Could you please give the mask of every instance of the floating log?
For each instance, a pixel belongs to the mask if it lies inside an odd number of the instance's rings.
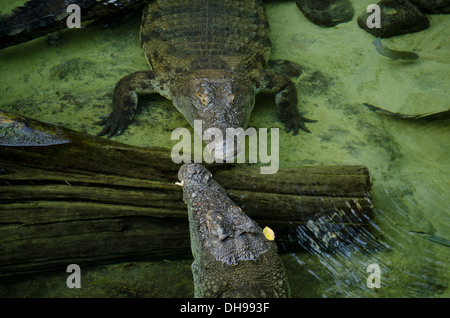
[[[70,143],[41,147],[18,147],[0,146],[0,279],[18,275],[59,269],[64,271],[68,264],[75,263],[84,266],[118,262],[128,260],[156,259],[191,256],[186,205],[182,200],[182,189],[175,184],[180,165],[172,163],[169,149],[136,147],[58,127]],[[319,219],[355,226],[367,226],[373,217],[370,196],[371,184],[368,170],[363,166],[319,166],[282,168],[274,175],[262,175],[258,166],[223,164],[219,165],[208,165],[214,179],[226,189],[230,197],[253,219],[263,227],[270,226],[277,235],[276,242],[287,241],[297,226]],[[36,121],[42,128],[55,126]]]

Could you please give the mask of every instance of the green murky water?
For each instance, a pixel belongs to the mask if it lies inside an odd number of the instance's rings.
[[[350,247],[336,253],[294,253],[282,255],[289,277],[293,297],[449,297],[450,248],[409,234],[408,231],[423,231],[445,238],[450,239],[450,120],[402,120],[378,114],[361,105],[366,102],[397,111],[423,113],[438,111],[449,101],[450,46],[449,39],[450,20],[448,15],[433,15],[430,28],[422,32],[388,39],[389,46],[404,50],[414,49],[421,57],[415,64],[395,63],[377,54],[371,42],[374,38],[356,25],[356,16],[365,9],[369,1],[353,1],[355,16],[351,22],[332,28],[321,28],[310,23],[296,7],[294,2],[270,2],[266,5],[272,32],[273,58],[292,60],[310,69],[297,82],[301,110],[309,112],[306,116],[319,121],[309,125],[312,134],[300,133],[296,137],[285,133],[282,125],[276,121],[276,110],[271,99],[259,98],[250,122],[251,127],[280,127],[280,165],[343,164],[367,165],[371,174],[375,212],[374,224],[380,248],[368,251]],[[116,82],[126,74],[149,67],[139,47],[139,14],[114,27],[85,26],[80,30],[66,30],[53,45],[45,37],[34,41],[0,51],[0,109],[92,134],[97,134],[99,127],[92,124],[101,116],[110,112],[112,91]],[[75,297],[79,296],[130,297],[193,297],[193,286],[189,260],[156,262],[139,262],[113,265],[83,270],[83,289],[71,290],[66,287],[66,273],[47,274],[11,284],[0,284],[0,296],[16,296]],[[128,129],[114,140],[141,146],[167,146],[173,128],[188,126],[183,117],[164,98],[142,98],[138,112]],[[381,271],[381,288],[368,288],[366,282],[369,274],[366,270],[370,264],[379,264]],[[5,12],[22,1],[2,3],[1,11]]]

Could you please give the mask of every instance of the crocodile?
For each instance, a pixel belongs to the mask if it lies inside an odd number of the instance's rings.
[[[303,117],[297,109],[297,93],[295,85],[288,77],[264,68],[269,58],[271,43],[269,36],[269,26],[262,0],[189,0],[167,1],[151,1],[144,12],[141,25],[141,45],[152,70],[138,71],[123,77],[116,85],[113,95],[113,112],[97,124],[105,126],[98,134],[111,136],[122,133],[130,122],[136,110],[137,104],[137,93],[157,93],[170,100],[194,128],[194,120],[202,120],[201,136],[208,128],[217,128],[225,137],[227,128],[246,128],[255,102],[255,94],[262,92],[274,93],[281,121],[285,124],[287,130],[297,134],[300,128],[308,132],[305,123],[314,121]],[[227,159],[237,156],[240,148],[236,142],[233,147],[227,147],[224,137],[224,144],[213,148],[211,155],[217,158]]]
[[[178,177],[180,181],[179,185],[183,186],[183,199],[187,206],[190,230],[191,247],[194,260],[192,267],[194,282],[194,296],[212,298],[257,297],[285,298],[290,296],[290,289],[285,270],[282,262],[278,255],[276,243],[270,240],[263,234],[263,230],[250,218],[228,197],[226,192],[212,177],[211,173],[201,164],[185,164],[179,168]]]
[[[315,121],[303,117],[297,110],[297,95],[295,86],[287,77],[264,68],[268,59],[271,45],[267,17],[261,0],[195,0],[159,1],[131,0],[72,0],[82,8],[83,21],[107,15],[123,8],[134,7],[149,2],[144,11],[141,28],[141,44],[152,70],[140,71],[126,76],[119,81],[114,89],[112,113],[97,123],[104,126],[99,135],[113,136],[122,133],[131,121],[137,106],[137,93],[157,93],[171,100],[192,126],[196,119],[203,121],[202,132],[211,127],[219,128],[224,135],[226,128],[246,127],[253,108],[256,94],[262,92],[274,92],[279,115],[287,130],[296,134],[300,129],[309,132],[305,124]],[[69,14],[64,10],[68,1],[58,0],[30,0],[24,7],[15,9],[12,14],[0,17],[0,48],[16,44],[37,37],[65,26],[64,19]],[[352,13],[351,3],[346,0],[304,0],[297,3],[302,10],[313,11],[315,16],[330,18],[332,23],[346,21],[347,13]],[[414,4],[425,10],[446,12],[450,6],[447,0],[413,0]],[[224,148],[214,156],[234,157],[240,146],[236,144],[233,149]],[[342,10],[333,11],[337,3]]]
[[[138,93],[152,93],[159,94],[170,100],[193,127],[195,120],[202,120],[202,135],[208,128],[218,128],[225,137],[227,128],[246,128],[255,102],[255,95],[261,92],[274,92],[280,118],[288,132],[298,133],[299,129],[310,132],[304,123],[316,121],[302,117],[297,108],[297,92],[295,86],[289,77],[265,68],[268,60],[271,47],[268,20],[262,0],[182,0],[172,1],[157,0],[149,1],[143,14],[140,35],[142,48],[151,70],[137,71],[122,78],[115,87],[113,93],[113,109],[110,115],[96,123],[105,127],[97,135],[111,137],[124,131],[134,116],[138,102]],[[239,144],[235,142],[232,148],[226,146],[226,138],[223,138],[225,144],[207,148],[214,157],[224,159],[236,157],[240,149]],[[92,0],[78,0],[86,7],[93,6]]]

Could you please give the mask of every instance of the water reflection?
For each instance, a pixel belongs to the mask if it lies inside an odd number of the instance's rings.
[[[321,293],[313,297],[433,297],[440,296],[447,287],[449,274],[448,259],[450,249],[444,246],[427,241],[409,234],[409,216],[399,200],[389,196],[389,191],[386,191],[385,201],[388,197],[390,209],[388,213],[381,209],[376,209],[374,221],[365,226],[350,226],[345,223],[332,223],[324,217],[308,221],[305,225],[297,226],[295,235],[290,238],[295,241],[306,251],[302,253],[291,253],[291,257],[308,273],[316,280],[315,284],[322,286],[317,291]],[[372,272],[367,270],[370,264],[379,265],[381,288],[369,288],[367,282]]]

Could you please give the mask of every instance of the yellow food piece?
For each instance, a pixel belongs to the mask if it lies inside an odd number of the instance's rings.
[[[275,238],[275,234],[273,230],[266,226],[263,230],[263,233],[265,236],[269,241],[273,241]]]

